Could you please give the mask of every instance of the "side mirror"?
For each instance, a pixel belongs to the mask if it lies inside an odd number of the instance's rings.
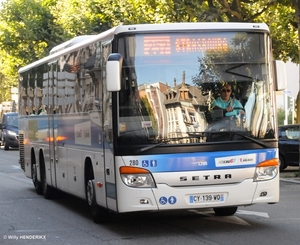
[[[121,75],[123,59],[122,55],[118,53],[113,53],[109,55],[106,66],[106,85],[107,89],[109,92],[113,92],[120,91],[121,89]]]

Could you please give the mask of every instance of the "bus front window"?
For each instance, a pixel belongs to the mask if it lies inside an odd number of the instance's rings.
[[[119,51],[124,57],[122,77],[122,88],[119,94],[119,120],[118,143],[122,145],[156,144],[163,142],[169,144],[180,144],[203,143],[210,141],[220,141],[233,139],[228,133],[232,132],[250,137],[261,139],[274,137],[274,119],[272,115],[271,94],[269,90],[269,78],[270,60],[268,53],[267,36],[261,33],[233,32],[220,32],[202,33],[140,34],[119,38]],[[230,84],[232,90],[231,101],[237,101],[243,113],[227,116],[222,107],[219,111],[213,110],[213,103],[222,94],[222,87],[226,84]],[[227,131],[226,138],[223,133]],[[217,136],[212,136],[217,132]]]

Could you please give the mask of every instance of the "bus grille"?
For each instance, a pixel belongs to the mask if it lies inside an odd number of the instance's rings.
[[[24,136],[25,135],[21,134],[19,136],[19,155],[20,157],[19,162],[20,166],[24,172],[25,170],[25,161],[24,146]]]

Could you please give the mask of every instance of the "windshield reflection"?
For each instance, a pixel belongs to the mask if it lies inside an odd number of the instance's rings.
[[[184,39],[182,34],[176,34],[160,37],[160,45],[156,46],[151,42],[159,35],[137,35],[124,38],[120,44],[124,46],[124,56],[122,89],[119,94],[119,144],[179,144],[242,139],[239,135],[256,138],[274,138],[274,117],[272,113],[271,94],[268,87],[269,79],[268,75],[269,64],[265,57],[266,52],[264,48],[264,35],[255,33],[231,33],[202,34],[186,34]],[[194,40],[196,44],[204,36],[208,41],[208,35],[216,42],[216,36],[222,36],[220,45],[211,43],[210,49],[204,46],[188,50],[187,45],[191,42],[186,40]],[[225,84],[230,92],[230,98],[225,100],[222,96]],[[225,108],[215,106],[217,99],[223,102]],[[227,134],[223,132],[239,132],[239,134]],[[233,112],[224,111],[229,106]]]

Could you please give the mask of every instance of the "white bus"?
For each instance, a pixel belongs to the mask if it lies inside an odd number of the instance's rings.
[[[114,213],[212,208],[217,215],[233,215],[239,206],[246,206],[258,203],[275,203],[279,201],[278,149],[277,142],[277,120],[275,104],[275,91],[284,87],[284,76],[279,63],[273,60],[269,28],[264,23],[174,23],[170,24],[150,24],[117,26],[98,35],[80,37],[60,45],[52,50],[51,55],[19,69],[19,134],[20,164],[26,176],[32,179],[37,193],[49,198],[55,196],[55,190],[60,190],[86,200],[94,221],[103,222]],[[223,109],[214,110],[212,104],[222,92],[220,87],[229,82],[232,88],[231,101],[238,100],[243,107],[234,109],[238,114],[229,116]]]

